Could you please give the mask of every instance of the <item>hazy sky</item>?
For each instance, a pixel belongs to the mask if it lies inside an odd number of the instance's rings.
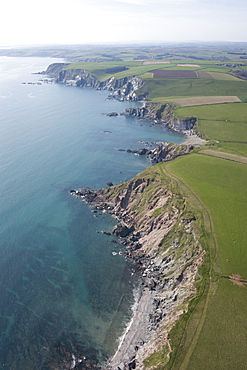
[[[157,41],[192,41],[196,40],[207,41],[247,41],[247,0],[105,0],[44,0],[40,1],[28,0],[2,0],[0,7],[0,46],[13,45],[40,44],[67,44],[113,42]]]

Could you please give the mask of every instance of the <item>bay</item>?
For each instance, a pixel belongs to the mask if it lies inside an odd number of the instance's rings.
[[[69,194],[69,190],[87,186],[95,189],[105,186],[108,181],[115,183],[128,180],[151,164],[146,158],[123,152],[118,149],[137,149],[144,146],[140,141],[170,141],[180,143],[183,139],[182,135],[166,132],[159,125],[151,126],[149,122],[123,116],[107,117],[101,113],[122,112],[127,108],[141,103],[119,102],[107,99],[108,92],[83,89],[56,84],[35,84],[43,77],[32,73],[45,70],[50,63],[59,61],[48,58],[16,58],[0,57],[0,192],[1,196],[0,219],[0,287],[1,291],[0,310],[0,369],[50,369],[73,364],[73,356],[81,359],[85,358],[101,365],[116,349],[117,341],[130,317],[138,282],[134,269],[121,254],[121,245],[110,242],[113,238],[98,232],[102,230],[110,231],[117,221],[105,214],[96,216],[87,205]]]

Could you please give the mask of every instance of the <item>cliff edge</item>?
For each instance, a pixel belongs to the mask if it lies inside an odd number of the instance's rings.
[[[80,87],[86,87],[93,88],[97,90],[106,90],[111,91],[109,98],[114,98],[121,101],[124,100],[129,100],[133,101],[142,99],[135,93],[139,88],[143,86],[144,82],[139,78],[135,76],[131,76],[118,79],[111,77],[104,81],[100,81],[94,76],[87,71],[83,69],[65,69],[70,64],[62,63],[55,63],[50,65],[47,69],[45,73],[51,77],[55,79],[55,82]]]

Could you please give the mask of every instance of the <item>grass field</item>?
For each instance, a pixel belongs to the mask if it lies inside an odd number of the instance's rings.
[[[180,105],[181,107],[194,106],[198,106],[216,104],[226,103],[237,102],[241,102],[241,101],[238,97],[234,96],[201,96],[199,97],[187,97],[181,98],[177,97],[169,99],[164,99],[164,102],[173,102]]]
[[[213,145],[224,151],[242,156],[247,156],[247,103],[230,103],[228,104],[222,104],[205,106],[193,107],[179,108],[176,110],[176,114],[181,117],[194,116],[198,118],[197,129],[202,135],[206,139],[219,141],[220,142]]]
[[[247,142],[247,123],[217,121],[199,120],[197,125],[199,132],[203,134],[203,137],[212,140],[224,141],[228,141],[230,136],[230,141],[237,142]]]
[[[208,155],[211,156],[228,160],[235,162],[240,163],[247,165],[247,159],[245,156],[241,156],[237,154],[228,153],[225,151],[215,150],[212,148],[207,148],[207,146],[204,146],[199,152],[198,150],[198,154]]]
[[[239,81],[244,81],[240,79],[231,75],[226,73],[212,72],[208,72],[214,79],[218,80],[222,80]]]
[[[138,91],[139,94],[148,93],[148,100],[157,99],[163,100],[167,97],[174,96],[183,96],[187,97],[200,96],[215,96],[219,95],[224,96],[228,95],[231,96],[237,96],[241,99],[247,99],[247,81],[230,81],[220,80],[198,79],[169,79],[165,80],[161,79],[149,79],[145,81],[145,85],[140,89]]]
[[[194,154],[183,158],[169,165],[177,175],[179,174],[189,185],[193,187],[203,202],[210,211],[213,219],[221,256],[221,266],[223,274],[238,273],[242,275],[247,279],[247,250],[245,246],[247,245],[247,229],[241,220],[247,220],[247,214],[246,192],[247,176],[247,166],[220,159],[203,156]]]
[[[247,103],[242,103],[234,104],[228,103],[230,104],[222,104],[206,106],[194,107],[188,107],[176,110],[176,114],[181,117],[194,116],[201,119],[214,120],[234,121],[245,122],[247,123]]]
[[[219,284],[215,293],[211,296],[198,338],[195,342],[191,341],[191,346],[186,351],[187,355],[182,361],[179,352],[185,348],[181,345],[170,369],[189,369],[193,370],[202,369],[237,369],[241,370],[246,368],[246,352],[245,347],[247,336],[246,318],[247,310],[247,296],[245,287],[234,284],[229,280],[224,279],[220,275],[227,275],[238,274],[247,280],[247,252],[246,248],[247,240],[247,231],[245,224],[247,217],[246,191],[247,173],[247,166],[221,159],[194,154],[179,159],[168,164],[169,171],[186,183],[189,188],[200,198],[211,216],[217,242],[221,273],[212,271],[212,279],[218,279]],[[193,315],[198,315],[196,308],[190,319],[193,324]]]
[[[214,144],[213,147],[214,150],[225,151],[226,153],[230,153],[238,155],[247,157],[247,143],[241,142],[225,142],[221,141],[221,142]]]

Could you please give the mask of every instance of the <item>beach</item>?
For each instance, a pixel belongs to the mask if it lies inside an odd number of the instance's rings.
[[[152,328],[150,324],[149,317],[152,313],[154,308],[152,303],[155,295],[155,292],[148,289],[149,288],[144,288],[142,292],[141,296],[139,300],[134,308],[133,316],[123,335],[120,339],[118,348],[115,354],[106,365],[105,370],[111,370],[120,369],[122,370],[129,367],[134,360],[137,348],[152,337]],[[135,366],[133,362],[132,366]]]

